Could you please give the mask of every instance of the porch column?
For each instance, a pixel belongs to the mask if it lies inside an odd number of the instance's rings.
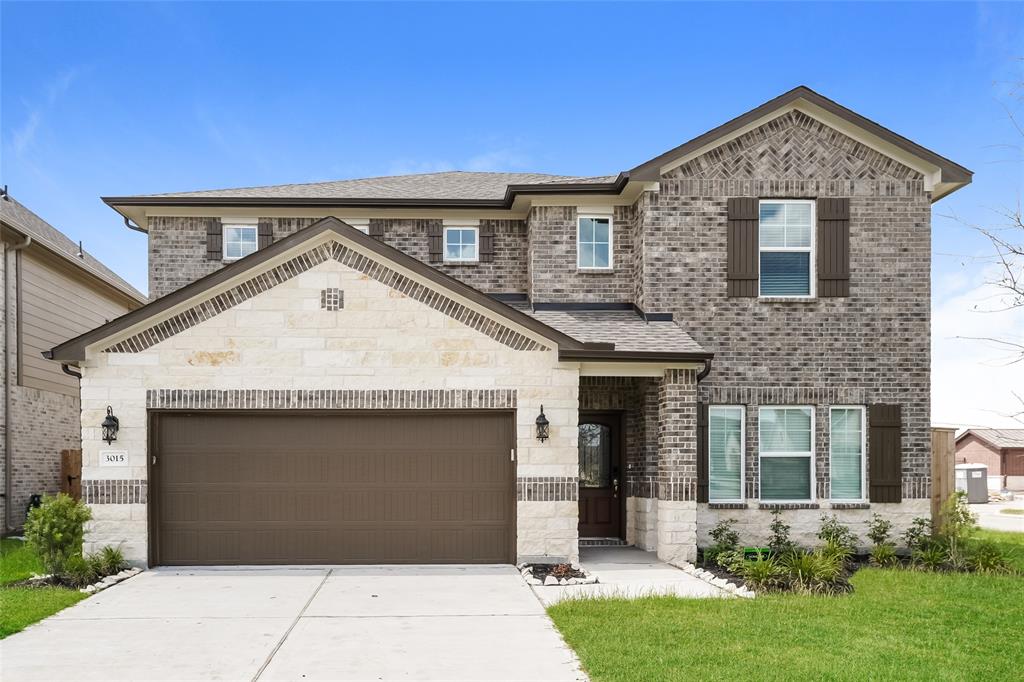
[[[670,369],[664,372],[659,394],[658,512],[657,521],[657,553],[659,558],[667,562],[696,561],[696,517],[697,457],[696,370]]]

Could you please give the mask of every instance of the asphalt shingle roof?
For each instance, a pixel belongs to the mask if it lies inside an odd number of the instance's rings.
[[[292,184],[144,195],[155,198],[181,197],[212,198],[347,199],[465,199],[498,200],[505,198],[507,186],[525,184],[540,185],[562,183],[577,183],[594,184],[614,181],[616,176],[564,176],[534,173],[471,172],[451,171],[434,173],[377,177],[301,184]]]
[[[973,434],[998,448],[1024,448],[1024,429],[969,429],[968,432]]]
[[[616,351],[669,352],[699,353],[708,352],[673,321],[648,321],[633,312],[627,311],[565,311],[533,310],[527,305],[517,307],[541,322],[580,341],[588,343],[614,343]]]
[[[85,250],[80,258],[78,244],[14,199],[9,197],[0,198],[0,219],[16,230],[28,236],[61,256],[74,265],[88,271],[104,280],[116,288],[144,303],[148,300],[147,297]]]

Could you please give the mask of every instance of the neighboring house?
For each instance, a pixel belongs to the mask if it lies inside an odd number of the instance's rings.
[[[147,298],[60,232],[5,193],[0,198],[0,225],[2,232],[0,315],[4,353],[3,362],[0,414],[0,477],[3,481],[0,521],[4,534],[22,526],[30,495],[60,491],[61,449],[79,449],[81,436],[79,378],[62,371],[60,365],[45,360],[40,354],[49,348],[143,305]]]
[[[967,429],[956,438],[956,464],[971,463],[985,464],[988,468],[988,476],[1003,476],[1002,486],[1010,490],[1019,491],[1024,490],[1024,429]]]
[[[468,562],[574,559],[581,543],[628,542],[670,560],[693,559],[717,521],[733,517],[745,542],[765,542],[774,509],[782,509],[798,541],[812,543],[823,514],[835,514],[863,537],[872,512],[903,526],[930,513],[930,204],[970,182],[971,172],[802,86],[626,172],[599,177],[460,172],[104,199],[111,207],[149,233],[152,304],[53,349],[51,357],[83,371],[84,494],[93,507],[90,542],[122,542],[132,559],[157,564]],[[107,406],[121,420],[116,442],[100,441]]]

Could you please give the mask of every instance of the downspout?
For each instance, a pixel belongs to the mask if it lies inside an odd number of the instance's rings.
[[[78,371],[72,369],[68,363],[61,363],[61,368],[64,373],[78,379],[82,379],[82,374]]]
[[[4,253],[4,356],[3,361],[4,383],[4,486],[4,534],[14,529],[11,523],[13,495],[12,470],[12,439],[11,416],[11,402],[10,349],[12,345],[9,336],[11,316],[10,273],[11,268],[8,259],[7,252],[15,253],[24,249],[32,243],[32,238],[26,235],[22,243],[6,246]],[[20,352],[16,337],[13,344],[16,353]],[[15,282],[19,287],[21,282]]]
[[[132,230],[148,235],[148,232],[144,229],[137,225],[133,224],[127,216],[125,216],[124,219],[125,226]]]
[[[704,361],[704,368],[697,374],[696,379],[697,383],[704,379],[710,373],[712,364],[712,360],[709,358]]]

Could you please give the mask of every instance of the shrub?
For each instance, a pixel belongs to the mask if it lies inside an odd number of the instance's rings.
[[[73,587],[82,587],[91,584],[97,580],[99,576],[96,570],[96,566],[95,562],[80,555],[74,555],[65,559],[61,576],[63,582]]]
[[[758,554],[757,559],[744,561],[738,572],[749,587],[758,590],[774,590],[784,585],[787,571],[775,557],[768,557]]]
[[[828,540],[824,546],[820,548],[820,552],[825,555],[832,557],[839,561],[844,566],[849,562],[853,555],[853,549],[849,546],[840,543],[834,540]]]
[[[101,548],[99,554],[101,569],[103,575],[113,575],[129,567],[129,564],[125,559],[120,547],[113,547],[108,545]]]
[[[966,544],[977,527],[976,518],[969,509],[967,501],[967,494],[963,491],[956,491],[943,504],[938,534],[946,544],[948,559],[952,567],[958,570],[967,569]]]
[[[796,592],[810,592],[833,593],[841,590],[837,582],[842,574],[843,567],[842,563],[837,557],[829,555],[819,549],[811,552],[799,551],[791,552],[784,556],[781,562],[787,572],[791,585]]]
[[[716,563],[726,570],[737,575],[741,574],[742,567],[746,563],[745,554],[742,549],[734,549],[721,552],[716,556]]]
[[[826,546],[831,546],[834,548],[845,548],[849,550],[848,556],[853,554],[856,549],[857,541],[857,536],[849,527],[839,522],[835,515],[822,515],[821,520],[822,524],[817,537],[824,542]]]
[[[732,526],[737,522],[736,519],[726,519],[719,522],[709,533],[715,544],[723,551],[736,549],[739,543],[739,535]]]
[[[922,517],[915,517],[902,537],[905,545],[912,552],[919,549],[931,539],[931,521]]]
[[[870,563],[875,566],[882,567],[891,567],[896,566],[900,563],[895,550],[895,546],[890,543],[881,542],[873,545],[870,556]]]
[[[26,540],[39,557],[46,571],[52,574],[61,574],[65,572],[65,564],[73,557],[81,559],[82,548],[84,537],[84,525],[91,517],[91,513],[87,506],[62,493],[55,496],[45,496],[40,506],[30,510],[25,525],[25,534]]]
[[[912,561],[914,566],[922,570],[937,571],[945,567],[948,555],[947,548],[944,543],[938,540],[929,540],[919,543],[917,548],[912,551]]]
[[[978,541],[971,545],[967,551],[966,560],[967,565],[971,570],[984,573],[1011,573],[1011,566],[1006,556],[996,544],[990,541]]]
[[[770,526],[771,534],[769,540],[769,546],[773,553],[779,556],[795,550],[795,543],[792,542],[789,535],[790,527],[782,521],[781,511],[777,509],[772,511],[773,520]]]
[[[869,523],[867,536],[872,542],[876,546],[888,544],[893,525],[892,522],[875,513],[872,517]]]

